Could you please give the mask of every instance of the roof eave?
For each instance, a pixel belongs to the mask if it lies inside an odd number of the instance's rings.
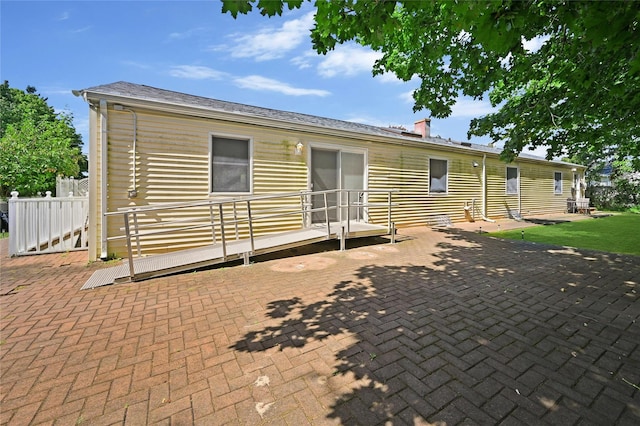
[[[500,157],[500,151],[494,148],[492,152],[485,149],[478,149],[471,146],[456,145],[443,139],[443,142],[435,141],[433,137],[417,139],[412,136],[395,135],[391,133],[387,136],[341,129],[310,123],[298,123],[271,117],[262,117],[240,112],[218,110],[202,106],[171,102],[164,100],[156,100],[133,96],[116,94],[89,89],[73,90],[74,95],[83,97],[87,102],[104,99],[108,102],[125,104],[130,107],[137,107],[151,109],[169,113],[176,113],[186,115],[261,126],[315,134],[329,135],[370,142],[380,142],[403,146],[421,147],[427,144],[435,150],[453,150],[457,152],[470,153]],[[516,161],[527,162],[543,162],[579,168],[586,168],[582,165],[540,158],[529,158],[519,156]]]

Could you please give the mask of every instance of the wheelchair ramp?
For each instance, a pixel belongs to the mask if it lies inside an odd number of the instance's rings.
[[[315,243],[332,239],[339,239],[344,225],[339,223],[332,223],[329,235],[326,227],[319,226],[254,238],[254,251],[251,250],[251,244],[249,239],[230,242],[226,243],[226,257],[222,244],[218,244],[133,259],[133,274],[131,274],[128,258],[116,266],[96,271],[82,287],[82,289],[91,289],[116,283],[138,281],[183,272],[242,259],[247,263],[250,257]],[[384,226],[350,222],[348,234],[345,227],[345,239],[364,237],[379,236],[388,234],[388,228]]]

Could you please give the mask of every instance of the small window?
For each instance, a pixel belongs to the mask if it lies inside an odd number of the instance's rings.
[[[430,181],[429,192],[432,193],[447,193],[447,170],[448,166],[447,164],[447,160],[433,159],[429,159],[429,183]]]
[[[250,193],[251,189],[250,148],[250,139],[237,139],[225,137],[212,136],[211,147],[211,163],[210,186],[210,192],[215,193]]]
[[[518,173],[518,167],[506,167],[506,194],[518,194],[519,190]]]
[[[563,192],[562,176],[562,172],[554,172],[554,194],[562,194]]]

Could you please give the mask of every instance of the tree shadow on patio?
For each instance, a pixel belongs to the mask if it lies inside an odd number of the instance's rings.
[[[338,282],[324,299],[309,303],[298,297],[269,302],[267,314],[274,324],[248,333],[231,347],[239,351],[286,351],[322,342],[334,349],[334,373],[326,379],[325,395],[333,396],[329,416],[345,425],[368,424],[419,424],[426,421],[452,425],[464,421],[493,424],[513,415],[525,423],[528,417],[552,423],[572,422],[580,419],[605,420],[589,400],[576,399],[572,387],[584,381],[597,389],[609,388],[616,392],[629,408],[622,408],[619,415],[633,418],[635,390],[621,384],[620,377],[637,384],[640,374],[635,368],[640,361],[640,354],[632,343],[637,335],[623,330],[633,318],[619,326],[586,318],[576,299],[594,309],[604,308],[612,299],[620,309],[640,319],[640,309],[635,300],[626,299],[624,288],[600,289],[596,284],[605,266],[618,273],[630,267],[631,260],[624,258],[596,266],[579,256],[568,253],[545,254],[555,264],[577,264],[582,270],[550,268],[548,263],[532,270],[537,261],[517,261],[531,255],[541,256],[540,250],[526,244],[487,239],[473,234],[451,233],[448,242],[439,244],[435,261],[428,265],[365,265],[356,270],[352,279]],[[605,342],[600,337],[613,329],[617,339]],[[640,271],[637,265],[628,270],[631,277],[637,277]],[[572,282],[580,283],[563,291],[558,285]],[[568,389],[573,397],[567,397],[558,389]]]

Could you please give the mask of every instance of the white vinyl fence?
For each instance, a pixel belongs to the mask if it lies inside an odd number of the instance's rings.
[[[51,192],[47,191],[45,198],[32,198],[18,199],[18,193],[14,191],[9,201],[9,256],[70,251],[87,249],[88,244],[88,197],[51,197]]]
[[[56,197],[65,197],[70,194],[76,197],[87,196],[88,192],[88,178],[78,179],[71,177],[64,177],[58,176],[56,179]]]

